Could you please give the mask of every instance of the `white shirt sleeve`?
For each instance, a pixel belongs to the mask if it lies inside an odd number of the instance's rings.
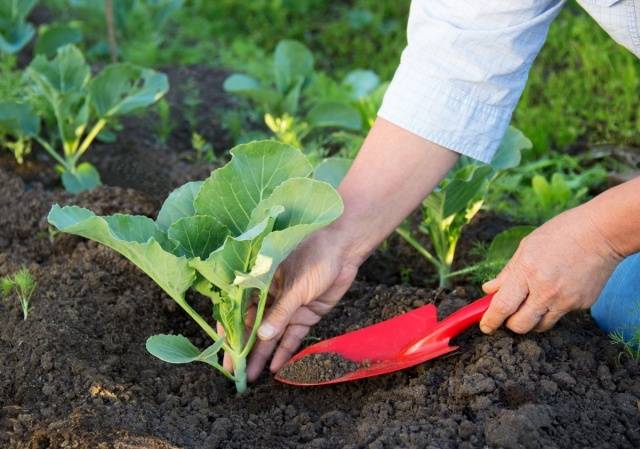
[[[452,150],[484,162],[490,161],[499,144],[525,85],[531,64],[543,45],[550,24],[562,7],[564,0],[412,0],[407,33],[408,45],[403,52],[400,64],[388,89],[378,115],[383,118],[415,134]]]

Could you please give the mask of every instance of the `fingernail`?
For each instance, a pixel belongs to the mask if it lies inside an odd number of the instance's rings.
[[[484,325],[481,325],[480,328],[481,331],[486,334],[489,334],[493,331],[490,328]]]
[[[267,340],[273,337],[275,333],[275,328],[271,325],[267,323],[261,325],[258,331],[258,335],[261,339],[266,340]]]

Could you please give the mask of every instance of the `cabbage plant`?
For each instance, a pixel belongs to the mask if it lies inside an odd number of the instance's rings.
[[[58,49],[55,58],[49,59],[43,55],[36,56],[25,72],[30,89],[28,102],[13,101],[0,104],[0,127],[10,128],[7,132],[13,135],[14,140],[22,144],[29,139],[36,140],[58,164],[57,168],[60,173],[65,189],[74,193],[93,188],[100,184],[99,173],[89,162],[79,162],[102,130],[113,120],[153,104],[168,91],[168,80],[164,74],[127,63],[109,65],[93,78],[81,51],[74,46],[68,45]]]
[[[313,168],[300,151],[288,145],[273,141],[258,141],[234,147],[230,163],[212,172],[205,182],[189,182],[171,193],[162,206],[155,221],[145,216],[116,215],[101,217],[86,209],[75,206],[53,206],[48,217],[49,222],[61,231],[89,238],[110,247],[130,260],[156,282],[202,329],[212,339],[212,344],[201,351],[182,335],[155,335],[147,341],[147,350],[162,360],[172,363],[205,362],[235,382],[238,393],[246,390],[246,359],[254,344],[257,331],[262,319],[269,289],[277,267],[309,234],[333,221],[342,213],[343,205],[338,193],[327,183],[309,178]],[[224,327],[224,336],[217,333],[212,325],[189,304],[185,294],[191,289],[210,299],[213,318]],[[258,297],[256,318],[249,333],[245,333],[245,317],[253,295]],[[221,350],[230,355],[234,366],[233,373],[223,368],[217,359]]]
[[[444,181],[422,202],[422,220],[417,229],[429,237],[433,250],[431,251],[421,244],[409,227],[405,225],[397,229],[397,233],[401,236],[436,268],[440,287],[448,286],[450,277],[458,273],[451,273],[458,241],[463,229],[481,209],[490,184],[495,181],[502,170],[514,167],[520,163],[522,150],[531,148],[531,142],[520,131],[513,127],[509,127],[493,159],[490,164],[482,164],[465,157],[461,158]]]

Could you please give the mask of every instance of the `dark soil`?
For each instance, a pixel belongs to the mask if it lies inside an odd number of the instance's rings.
[[[147,194],[116,187],[104,187],[74,198],[58,190],[49,192],[36,182],[25,184],[20,178],[0,167],[0,275],[9,274],[26,264],[39,282],[28,321],[23,321],[14,297],[0,302],[0,447],[10,449],[43,448],[400,448],[636,448],[640,446],[640,365],[619,355],[620,349],[610,343],[585,312],[566,317],[549,333],[518,336],[502,331],[488,337],[473,329],[459,338],[460,352],[404,371],[367,380],[319,388],[296,388],[279,384],[267,373],[243,397],[236,397],[233,384],[204,364],[168,365],[145,353],[145,338],[156,333],[182,333],[202,348],[206,343],[201,332],[143,273],[109,249],[73,236],[59,235],[51,242],[43,218],[53,201],[90,206],[99,213],[127,212],[154,216],[158,203]],[[432,301],[444,315],[475,298],[460,288],[452,292],[357,282],[343,301],[314,328],[311,342],[382,320]],[[208,307],[194,296],[189,300],[205,314]]]
[[[337,379],[357,370],[370,365],[369,361],[359,362],[359,363],[345,358],[339,354],[335,353],[314,353],[303,357],[287,365],[278,371],[278,375],[287,380],[295,382],[306,383],[314,383],[325,382]]]

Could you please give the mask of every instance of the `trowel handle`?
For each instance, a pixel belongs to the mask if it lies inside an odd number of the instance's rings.
[[[470,327],[480,322],[482,317],[488,308],[495,293],[492,293],[477,300],[459,309],[440,322],[438,333],[441,336],[452,338],[460,334]]]
[[[479,323],[486,310],[487,310],[494,294],[490,294],[475,301],[459,309],[439,322],[437,327],[421,344],[437,341],[448,340],[460,334],[473,325]]]
[[[457,310],[447,317],[441,322],[443,327],[446,327],[446,334],[452,337],[460,334],[475,324],[480,322],[484,314],[487,310],[495,293],[491,293],[491,294],[476,300],[469,304]]]

